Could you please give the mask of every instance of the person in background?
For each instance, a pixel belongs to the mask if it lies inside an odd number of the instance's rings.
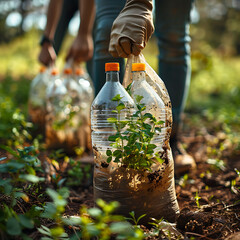
[[[94,50],[92,68],[92,76],[95,88],[96,94],[98,93],[105,82],[105,76],[104,67],[106,62],[120,62],[120,79],[122,80],[124,73],[124,59],[130,54],[138,55],[143,50],[154,31],[155,24],[155,34],[157,38],[159,51],[158,64],[159,75],[163,80],[169,93],[172,104],[173,116],[173,126],[170,144],[172,148],[175,165],[175,173],[181,174],[196,167],[194,159],[184,151],[178,141],[180,128],[183,119],[181,119],[189,88],[191,74],[190,53],[190,38],[189,34],[190,14],[194,0],[155,0],[155,21],[154,25],[152,13],[153,9],[153,0],[120,0],[116,1],[108,0],[95,0],[96,8],[96,15],[93,33],[94,37]],[[88,5],[85,0],[80,0],[80,17],[81,22],[78,34],[66,58],[72,58],[76,61],[87,61],[91,56],[92,50],[91,45],[85,36],[82,36],[81,25],[86,22],[85,29],[89,36],[93,25],[93,21],[88,22],[91,18],[93,9],[92,4]],[[57,22],[53,22],[49,13],[51,10],[51,3],[58,0],[51,0],[49,5],[47,26],[55,26]],[[46,27],[45,34],[53,40],[53,35],[49,34],[48,27]],[[39,60],[44,63],[40,53]],[[85,42],[86,49],[81,43],[81,41]],[[85,7],[84,11],[81,7]]]
[[[95,13],[95,7],[94,0],[50,0],[48,8],[47,17],[47,23],[42,37],[40,42],[41,48],[38,59],[43,64],[47,66],[53,65],[55,62],[61,45],[68,26],[69,22],[75,13],[77,9],[80,11],[80,24],[79,29],[77,35],[70,48],[66,56],[66,60],[72,58],[74,62],[80,63],[81,62],[85,62],[92,58],[93,52],[93,47],[92,30],[94,21]]]

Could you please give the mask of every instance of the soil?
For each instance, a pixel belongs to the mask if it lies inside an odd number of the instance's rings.
[[[239,177],[234,169],[240,170],[240,150],[236,150],[228,141],[227,137],[224,133],[216,132],[210,133],[205,129],[201,129],[200,133],[194,129],[185,129],[181,138],[181,142],[189,154],[193,156],[197,164],[197,168],[184,176],[176,176],[176,190],[177,198],[180,209],[180,214],[176,223],[177,230],[182,233],[184,239],[240,239],[240,181]],[[92,181],[85,181],[88,183],[83,186],[71,188],[69,202],[66,208],[66,215],[76,215],[79,211],[80,206],[83,205],[90,207],[94,207]],[[217,165],[209,164],[207,161],[209,157],[209,147],[219,149],[220,143],[229,143],[221,153],[221,158],[226,163],[221,169],[217,169]],[[49,173],[54,172],[62,177],[66,176],[67,168],[66,163],[62,162],[58,168],[50,169]],[[20,207],[23,209],[28,209],[30,205],[37,204],[37,200],[35,196],[30,196],[30,200],[27,204],[28,206]],[[93,157],[89,155],[84,155],[81,160],[84,164],[88,164],[92,162]],[[35,239],[40,239],[40,234],[36,231],[30,233],[29,236]],[[43,160],[49,153],[42,153],[40,157]],[[156,237],[147,239],[168,239],[166,238]],[[144,226],[140,226],[147,232],[150,230]],[[43,187],[48,187],[52,184],[48,182]],[[196,191],[200,199],[196,201]],[[47,225],[49,226],[52,224],[48,222]],[[5,153],[0,153],[1,157]]]

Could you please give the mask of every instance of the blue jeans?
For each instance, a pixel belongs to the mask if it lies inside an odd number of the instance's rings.
[[[180,120],[181,115],[183,111],[189,87],[191,74],[190,55],[190,48],[189,44],[190,40],[189,33],[190,13],[194,0],[155,0],[155,32],[158,42],[159,54],[158,58],[159,62],[159,76],[163,79],[168,91],[172,102],[173,118],[174,123],[173,128],[173,134],[176,134]],[[114,0],[95,0],[96,4],[96,16],[94,32],[95,43],[95,47],[93,63],[93,79],[96,89],[96,94],[97,94],[105,82],[104,63],[109,62],[116,61],[120,63],[120,76],[123,77],[124,70],[123,65],[125,60],[120,58],[118,59],[114,58],[109,54],[108,49],[112,24],[115,19],[123,7],[126,1],[122,0],[112,1]]]

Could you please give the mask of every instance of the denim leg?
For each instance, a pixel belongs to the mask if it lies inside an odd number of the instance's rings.
[[[166,86],[169,93],[172,104],[173,116],[173,135],[177,133],[179,124],[186,100],[189,88],[191,73],[190,50],[189,42],[191,41],[189,34],[190,13],[194,0],[155,0],[155,33],[158,39],[159,55],[159,74]]]
[[[113,22],[121,11],[125,4],[126,0],[95,0],[96,6],[96,16],[94,30],[94,48],[93,71],[93,80],[95,88],[95,93],[97,94],[105,83],[105,62],[120,62],[120,80],[122,81],[124,73],[124,58],[113,58],[108,51],[109,46],[111,29]]]
[[[68,29],[68,26],[70,21],[74,15],[78,10],[78,0],[64,0],[61,14],[56,30],[54,37],[54,48],[57,54],[59,53],[62,43]]]

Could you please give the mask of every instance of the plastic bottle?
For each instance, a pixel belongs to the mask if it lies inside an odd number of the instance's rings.
[[[108,122],[107,119],[112,117],[116,118],[116,114],[111,111],[115,110],[118,104],[116,101],[112,101],[112,98],[119,94],[122,97],[121,102],[123,102],[128,109],[121,111],[120,119],[126,119],[126,117],[134,111],[134,104],[133,100],[126,91],[123,87],[119,81],[119,63],[105,63],[106,78],[106,82],[96,97],[92,104],[91,109],[91,119],[92,137],[92,141],[93,149],[95,157],[95,166],[104,166],[108,165],[107,160],[106,149],[112,149],[111,144],[112,142],[108,141],[109,136],[114,135],[116,131],[113,124]],[[114,163],[111,162],[110,165]],[[96,189],[98,187],[95,185]]]
[[[151,143],[155,144],[157,147],[155,148],[155,152],[163,151],[162,147],[164,142],[166,138],[166,114],[165,105],[161,98],[159,96],[148,83],[146,80],[145,65],[144,63],[133,63],[132,66],[132,79],[133,81],[131,87],[131,93],[134,100],[136,99],[136,95],[139,95],[143,97],[141,101],[142,104],[145,104],[146,108],[147,109],[143,112],[150,113],[159,121],[163,121],[161,132],[157,131],[155,136]]]
[[[80,105],[81,111],[81,116],[82,124],[79,129],[81,135],[83,140],[85,143],[85,149],[89,151],[93,150],[92,149],[91,138],[91,128],[90,119],[91,105],[93,101],[94,97],[94,88],[93,83],[89,75],[82,66],[75,68],[75,78],[78,84],[79,84],[82,91],[81,101]]]
[[[72,68],[64,68],[63,78],[59,76],[58,71],[54,70],[51,73],[52,77],[52,81],[51,85],[47,89],[47,107],[46,130],[46,143],[48,148],[52,148],[57,149],[61,148],[65,150],[65,152],[69,154],[74,154],[74,147],[80,147],[82,139],[79,133],[79,128],[82,123],[80,112],[80,107],[82,92],[80,87],[76,80],[72,76]]]
[[[147,215],[139,221],[142,224],[147,224],[151,221],[151,217],[158,219],[163,217],[169,221],[174,222],[178,211],[178,206],[174,187],[173,168],[173,161],[169,162],[168,159],[172,159],[170,155],[170,151],[163,151],[165,155],[161,155],[163,162],[155,160],[152,164],[151,169],[136,169],[129,167],[121,162],[114,162],[110,159],[110,163],[106,162],[109,155],[114,155],[114,152],[121,150],[118,145],[117,151],[113,146],[114,143],[108,140],[109,136],[114,135],[116,131],[113,124],[106,120],[109,118],[117,118],[121,120],[127,121],[129,116],[136,111],[133,99],[128,94],[119,82],[118,69],[118,65],[112,64],[106,64],[106,82],[92,104],[91,111],[92,140],[94,155],[94,177],[93,181],[94,197],[95,202],[99,198],[108,202],[113,201],[117,201],[121,204],[116,213],[129,217],[129,212],[134,211],[137,218],[145,214]],[[145,103],[150,105],[146,107],[151,110],[152,106],[158,106],[157,110],[152,111],[153,115],[164,106],[159,97],[148,91],[150,86],[145,84],[143,68],[135,77],[132,88],[137,91],[132,93],[144,96],[142,103],[145,97]],[[120,116],[113,111],[118,106],[118,102],[110,100],[118,94],[124,98],[120,99],[130,108],[120,112]],[[128,161],[134,160],[134,150],[131,146],[127,148],[129,156]],[[123,144],[119,146],[125,148],[124,139],[122,139]],[[127,132],[128,126],[122,132]]]
[[[48,83],[48,74],[45,67],[41,65],[40,69],[39,74],[35,77],[31,83],[29,95],[28,107],[28,111],[30,119],[33,123],[37,125],[40,133],[44,135],[45,129],[45,125],[46,105],[46,90]]]

